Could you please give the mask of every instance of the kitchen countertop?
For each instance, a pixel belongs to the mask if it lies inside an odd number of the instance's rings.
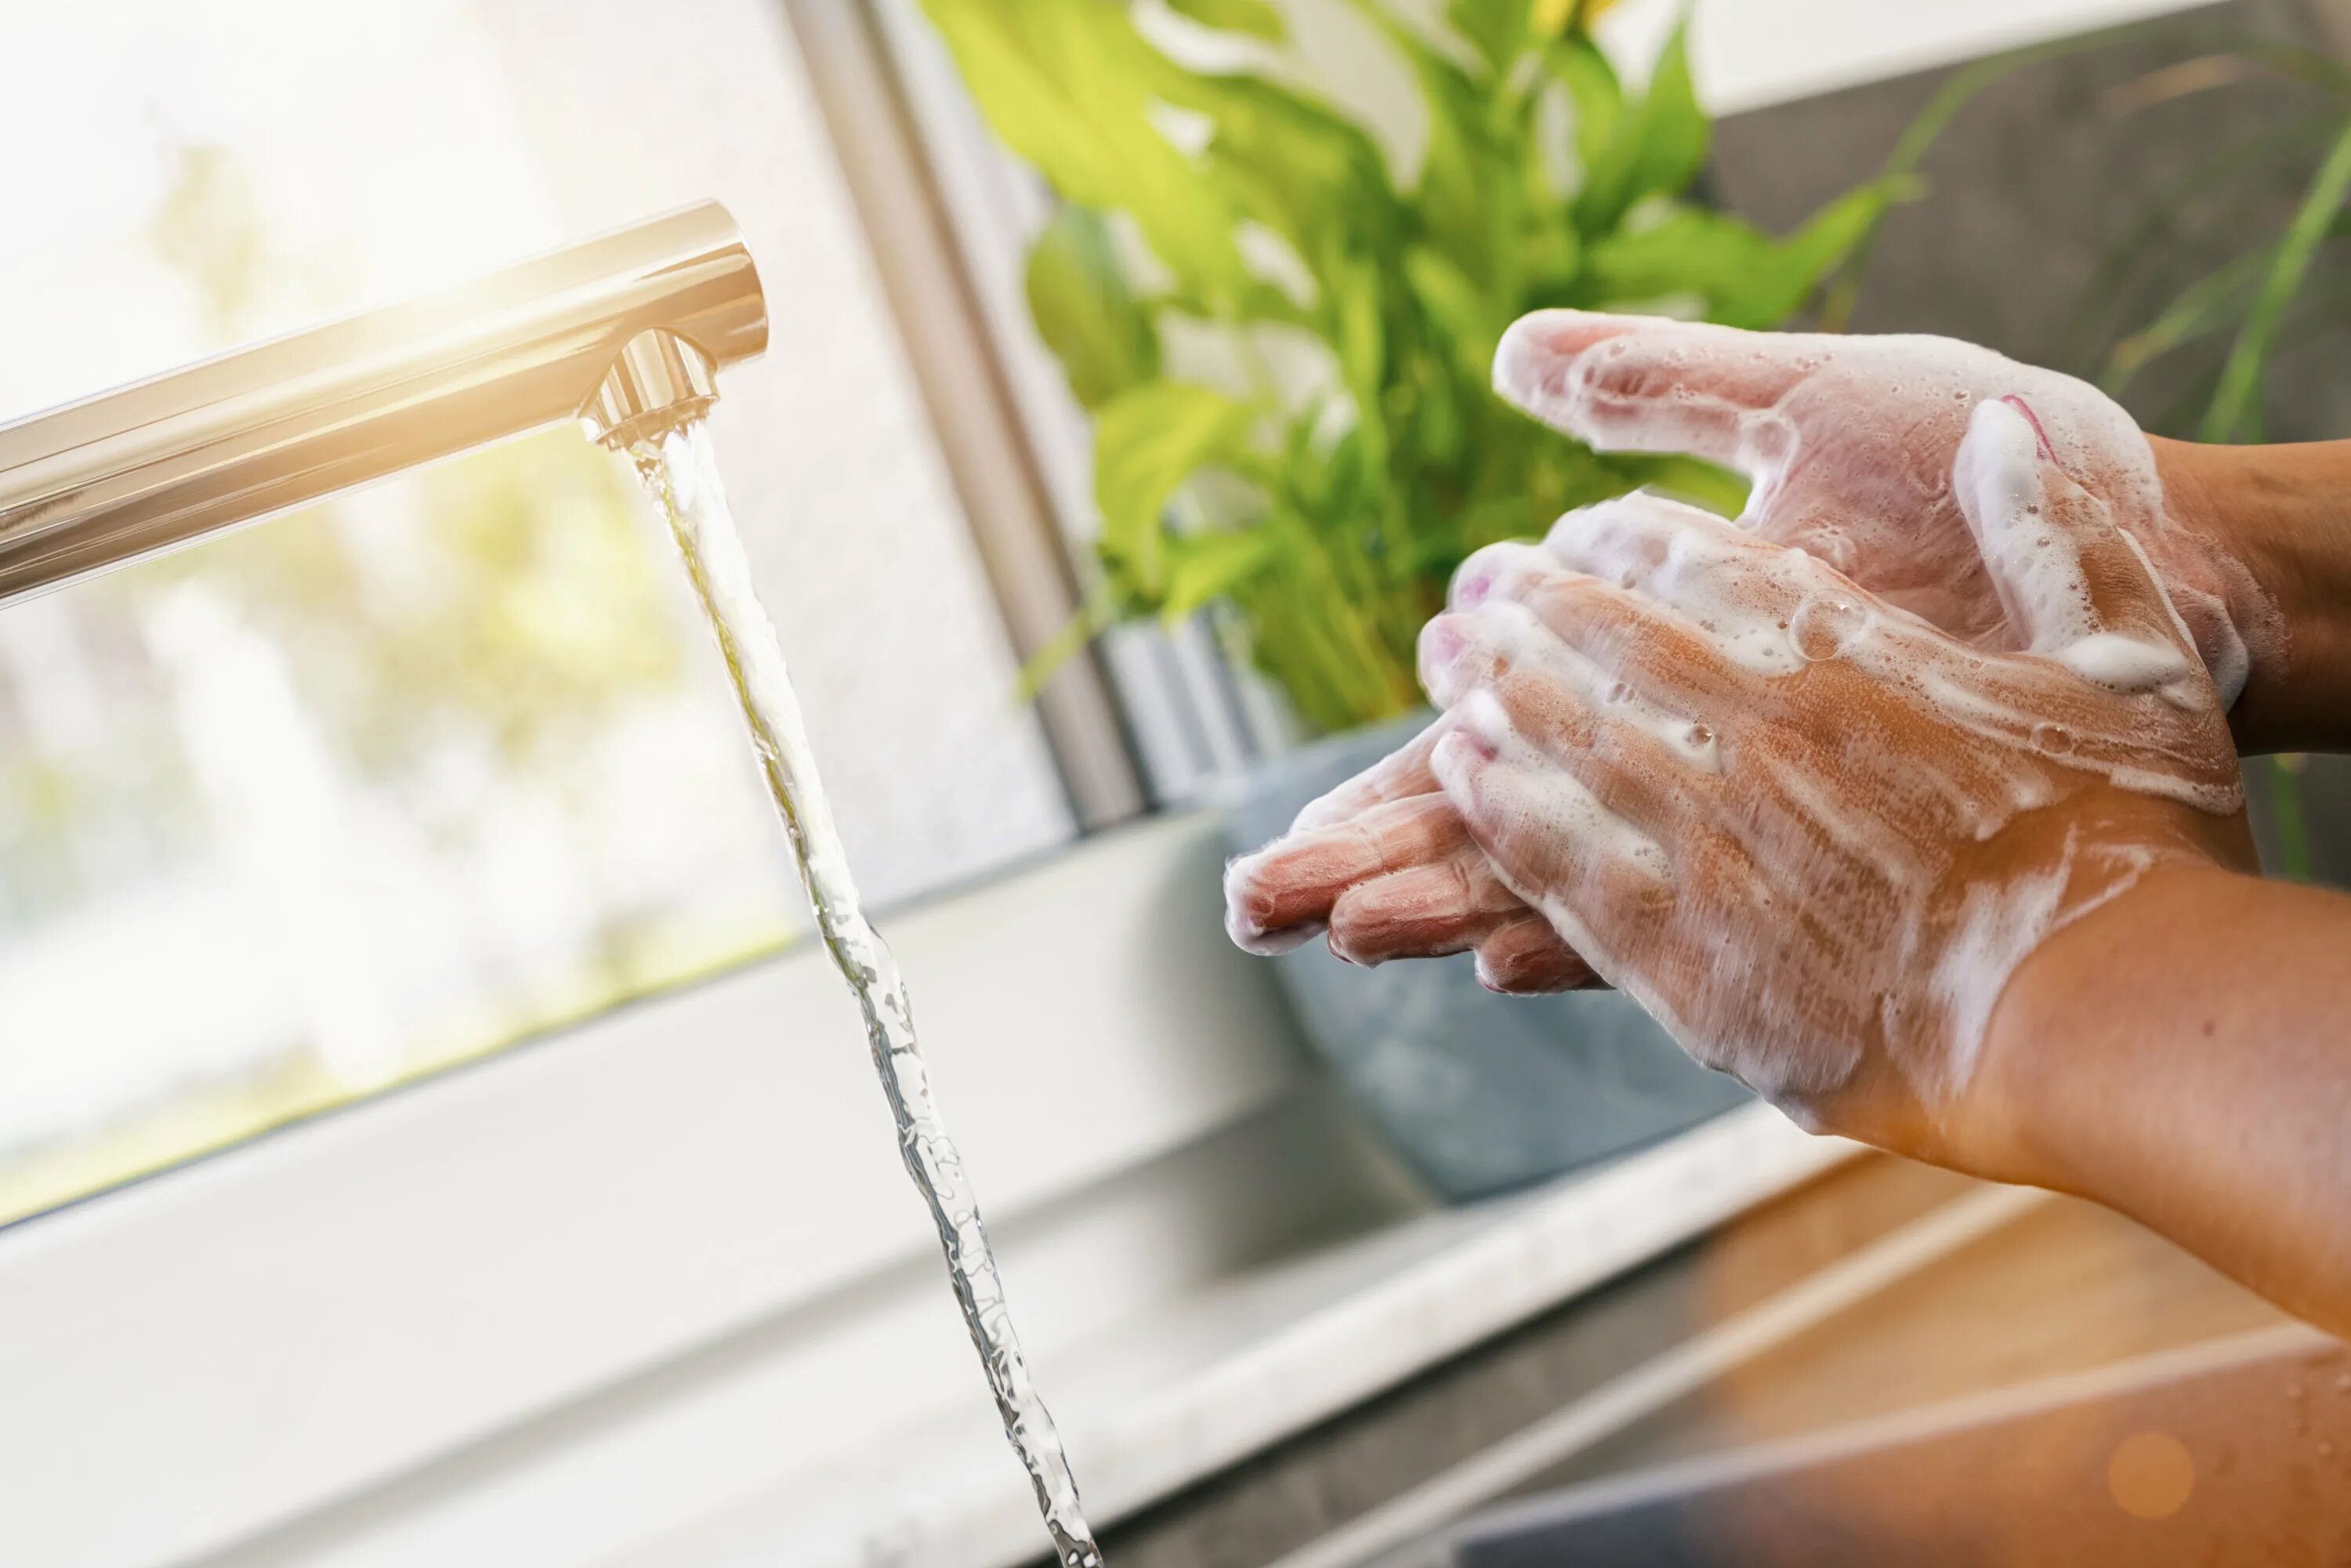
[[[1345,1568],[1379,1559],[1486,1505],[1604,1478],[1751,1452],[1819,1433],[2262,1333],[2307,1335],[2267,1304],[2134,1224],[2087,1204],[2027,1189],[1999,1188],[1875,1154],[1835,1171],[1130,1521],[1106,1537],[1106,1555],[1124,1568]]]

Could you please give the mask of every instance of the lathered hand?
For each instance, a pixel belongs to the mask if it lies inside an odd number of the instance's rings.
[[[1259,854],[1235,862],[1227,874],[1228,930],[1238,946],[1265,956],[1285,951],[1327,930],[1331,951],[1350,962],[1370,966],[1393,958],[1476,952],[1479,977],[1489,988],[1520,994],[1559,991],[1595,983],[1592,971],[1545,920],[1504,886],[1430,771],[1429,758],[1450,727],[1442,718],[1401,750],[1305,809],[1284,838]]]
[[[2006,395],[2029,407],[2053,463],[2135,538],[2166,586],[2224,701],[2244,683],[2248,643],[2266,652],[2283,638],[2276,611],[2225,542],[2168,510],[2148,444],[2123,410],[2086,383],[1949,339],[1751,333],[1649,318],[1548,310],[1520,319],[1503,339],[1494,370],[1498,391],[1538,417],[1605,451],[1688,452],[1740,470],[1752,485],[1740,529],[1761,540],[1798,547],[1877,595],[1970,643],[1999,649],[2022,646],[1970,533],[1953,471],[1975,407]],[[1334,950],[1363,961],[1479,948],[1486,983],[1509,990],[1554,989],[1592,980],[1573,952],[1520,924],[1474,867],[1419,861],[1401,812],[1354,823],[1357,805],[1384,807],[1435,790],[1422,747],[1317,803],[1281,843],[1238,865],[1229,883],[1235,933],[1247,946],[1300,940],[1330,925]],[[1362,864],[1380,867],[1380,891],[1340,874]],[[1511,930],[1507,963],[1488,953],[1486,933]],[[1327,852],[1335,835],[1356,842],[1353,859]],[[1552,538],[1569,544],[1577,521],[1571,516]]]
[[[1741,472],[1752,486],[1740,526],[1763,540],[1799,547],[1883,599],[1970,643],[2008,650],[2024,646],[1969,530],[1958,459],[1979,404],[2004,398],[2025,409],[2053,465],[2104,505],[2105,518],[2133,536],[2183,619],[2226,706],[2243,686],[2249,643],[2278,636],[2274,610],[2222,541],[2182,524],[2167,507],[2152,448],[2126,412],[2087,383],[1957,340],[1929,337],[1758,333],[1646,318],[1545,310],[1516,321],[1496,351],[1496,390],[1536,417],[1604,451],[1689,453]]]
[[[1968,1084],[1986,1021],[2011,971],[2053,933],[2168,861],[2238,862],[2250,856],[2235,755],[2216,689],[2138,545],[2114,526],[2113,504],[2066,476],[2028,404],[1980,404],[1955,464],[1955,492],[1998,599],[2027,647],[2015,653],[1976,646],[1893,605],[1819,560],[1672,502],[1640,495],[1563,518],[1545,546],[1499,546],[1471,559],[1423,642],[1423,679],[1448,716],[1426,764],[1500,877],[1605,979],[1634,993],[1698,1060],[1730,1071],[1810,1124],[1964,1160]]]

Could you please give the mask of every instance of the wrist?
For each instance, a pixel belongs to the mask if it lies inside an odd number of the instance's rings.
[[[2162,988],[2172,955],[2196,950],[2199,930],[2246,884],[2259,880],[2220,864],[2181,859],[2151,870],[2123,892],[2058,929],[2017,964],[1987,1020],[1971,1103],[1969,1170],[1992,1179],[2038,1186],[2105,1200],[2102,1173],[2111,1168],[2114,1145],[2147,1120],[2137,1112],[2147,1066],[2137,1051],[2149,1034],[2126,1017]],[[2125,993],[2136,998],[2127,1009],[2117,1002]]]
[[[2206,445],[2150,437],[2168,512],[2182,536],[2174,553],[2189,558],[2158,562],[2168,578],[2184,576],[2218,600],[2247,654],[2246,681],[2231,711],[2231,721],[2241,752],[2338,748],[2351,744],[2351,442],[2269,446]],[[2212,629],[2193,627],[2210,656]]]

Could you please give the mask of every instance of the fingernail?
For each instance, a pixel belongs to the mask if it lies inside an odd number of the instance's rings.
[[[2013,408],[2024,417],[2032,429],[2042,455],[2053,465],[2056,462],[2056,456],[2044,427],[2036,413],[2023,398],[2016,394],[2005,394],[1998,400]]]
[[[1224,877],[1224,887],[1228,911],[1246,919],[1253,931],[1261,933],[1273,912],[1274,900],[1271,891],[1256,878],[1262,858],[1261,852],[1228,862]]]

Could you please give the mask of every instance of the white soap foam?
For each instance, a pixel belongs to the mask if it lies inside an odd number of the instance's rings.
[[[1759,543],[1698,509],[1641,493],[1562,519],[1542,549],[1486,553],[1463,571],[1445,664],[1431,688],[1491,761],[1438,748],[1439,777],[1476,777],[1474,825],[1507,862],[1513,842],[1563,846],[1541,857],[1570,880],[1515,890],[1605,977],[1656,1012],[1692,1053],[1786,1104],[1818,1106],[1862,1068],[1873,1031],[1925,1104],[1947,1103],[1973,1072],[1991,1010],[2018,963],[2056,930],[2139,874],[2104,848],[2085,881],[2083,849],[2069,836],[2060,856],[1962,873],[1963,854],[2078,789],[2083,774],[2224,813],[2242,803],[2217,696],[2179,645],[2103,629],[2071,534],[2045,515],[2030,468],[1977,465],[1995,563],[2040,651],[2001,654],[1959,643],[1907,612],[1877,605],[1803,552]],[[1677,897],[1662,950],[1626,951],[1604,887],[1619,873],[1667,885],[1699,852],[1708,885]],[[1595,597],[1614,596],[1652,627],[1568,643],[1552,623]],[[1605,742],[1615,726],[1656,741],[1679,767],[1624,773],[1625,753]],[[1612,810],[1589,781],[1613,779],[1665,825],[1663,839]],[[1718,668],[1676,674],[1667,629],[1708,649]],[[2028,427],[2004,410],[1985,425],[2004,439]],[[1556,751],[1566,737],[1596,733],[1593,752]],[[1817,685],[1835,664],[1863,678]]]
[[[1456,608],[1516,673],[1551,681],[1556,696],[1508,707],[1468,673],[1449,717],[1479,743],[1438,744],[1432,768],[1503,862],[1514,841],[1571,849],[1535,855],[1567,884],[1502,879],[1605,977],[1644,1003],[1702,1061],[1728,1068],[1803,1118],[1861,1071],[1873,1040],[1931,1110],[1969,1081],[1996,999],[2024,955],[2143,873],[2133,848],[2076,841],[2001,859],[1996,846],[2017,821],[2080,791],[2085,777],[2226,814],[2243,801],[2220,706],[2242,687],[2251,648],[2279,632],[2241,566],[2168,516],[2150,446],[2119,408],[2084,383],[1947,340],[1782,337],[1547,313],[1513,327],[1496,359],[1497,387],[1536,414],[1605,449],[1690,452],[1740,467],[1753,486],[1739,530],[1659,497],[1639,493],[1563,518],[1541,548],[1480,552],[1457,583]],[[1569,650],[1518,605],[1552,571],[1637,594],[1720,661],[1696,682],[1650,668],[1673,641],[1635,632],[1630,666],[1597,638]],[[1615,811],[1535,734],[1553,701],[1583,705],[1573,733],[1615,727],[1661,743],[1682,768],[1636,780],[1641,825]],[[2161,612],[2136,605],[2138,624],[2104,625],[2069,528],[2094,505],[2168,590]],[[1672,891],[1635,920],[1593,900],[1646,884]],[[1620,790],[1622,757],[1602,744],[1581,771]]]
[[[2054,465],[2112,507],[2115,519],[2153,559],[2226,706],[2242,691],[2255,651],[2273,660],[2284,651],[2283,618],[2244,566],[2216,539],[2186,528],[2168,508],[2151,446],[2126,412],[2088,383],[1956,340],[1930,337],[1756,334],[1701,324],[1542,310],[1522,319],[1505,333],[1494,362],[1496,390],[1532,414],[1604,450],[1691,453],[1736,468],[1751,481],[1741,526],[1771,540],[1800,546],[1872,591],[1956,634],[1994,647],[2015,646],[1954,494],[1954,463],[1978,406],[2011,397],[2027,406]]]

